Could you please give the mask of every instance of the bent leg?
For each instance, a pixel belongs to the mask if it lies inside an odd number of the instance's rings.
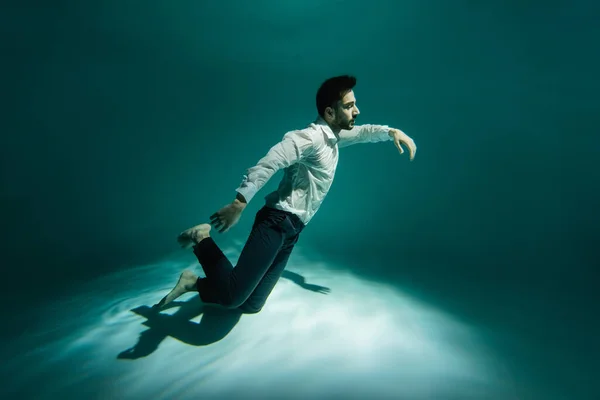
[[[226,257],[210,237],[203,240],[194,247],[194,252],[205,272],[207,278],[198,280],[197,288],[203,301],[210,303],[216,303],[229,308],[236,308],[243,304],[257,286],[272,265],[285,240],[285,232],[278,226],[282,218],[277,215],[273,215],[261,210],[258,215],[247,241],[240,255],[237,265],[234,268]]]

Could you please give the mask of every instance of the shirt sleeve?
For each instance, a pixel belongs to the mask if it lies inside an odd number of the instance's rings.
[[[263,158],[260,159],[257,164],[247,170],[240,185],[236,190],[239,193],[243,196],[248,204],[255,195],[278,170],[286,168],[293,164],[301,161],[312,154],[314,151],[314,143],[309,131],[305,130],[298,130],[286,133],[281,141],[272,147]]]
[[[384,125],[376,125],[367,124],[356,126],[350,130],[344,130],[340,131],[339,136],[338,147],[341,148],[360,143],[375,143],[385,141],[391,141],[392,139],[389,135],[390,126]]]

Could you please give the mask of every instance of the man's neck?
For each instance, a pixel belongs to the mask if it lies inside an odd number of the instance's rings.
[[[328,126],[328,127],[332,132],[336,138],[339,138],[339,134],[341,130],[338,126],[333,126],[322,117],[320,115],[318,118],[318,123],[321,124]]]
[[[334,124],[332,124],[328,122],[323,118],[321,118],[325,124],[329,127],[336,137],[337,136],[338,136],[341,130],[341,128],[340,128]]]
[[[327,124],[334,134],[334,135],[338,136],[341,130],[341,128],[330,125],[332,124],[327,123]]]

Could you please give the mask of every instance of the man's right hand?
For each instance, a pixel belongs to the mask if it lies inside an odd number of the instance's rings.
[[[210,223],[221,233],[227,232],[230,228],[234,226],[239,220],[241,215],[247,204],[243,202],[236,198],[232,203],[225,206],[215,213],[210,217]]]

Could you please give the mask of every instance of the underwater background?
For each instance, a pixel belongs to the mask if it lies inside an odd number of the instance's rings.
[[[293,1],[183,1],[19,2],[2,6],[2,118],[0,134],[2,308],[0,397],[4,399],[370,398],[435,399],[600,399],[597,360],[600,355],[598,289],[600,202],[600,103],[599,2],[590,1]],[[303,128],[316,118],[315,93],[324,79],[345,73],[357,76],[358,123],[386,124],[404,130],[419,146],[413,163],[390,142],[355,145],[341,150],[335,181],[321,209],[302,234],[285,273],[262,312],[251,316],[204,308],[192,294],[157,317],[147,310],[165,294],[185,267],[202,273],[191,252],[179,249],[175,238],[180,231],[202,222],[232,199],[244,173],[290,130]],[[275,189],[282,175],[279,171],[249,204],[238,225],[225,234],[212,233],[218,243],[235,262],[265,195]]]

